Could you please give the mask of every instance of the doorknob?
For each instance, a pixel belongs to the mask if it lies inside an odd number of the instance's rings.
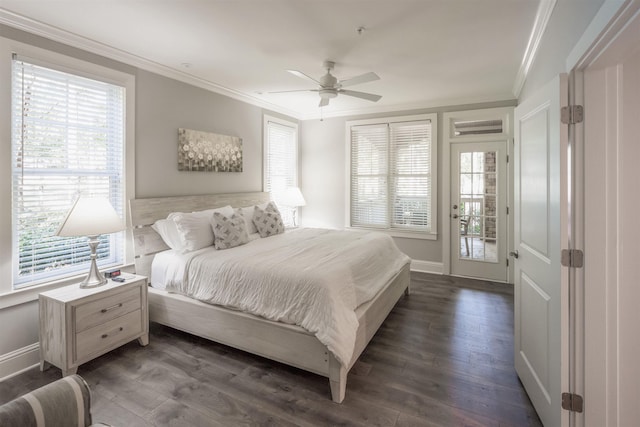
[[[513,251],[509,253],[509,255],[517,259],[519,258],[519,254],[518,250],[514,251]]]
[[[453,207],[454,210],[458,208],[458,205],[454,204]]]
[[[453,214],[452,217],[453,219],[457,219],[458,217],[458,215],[457,214]]]

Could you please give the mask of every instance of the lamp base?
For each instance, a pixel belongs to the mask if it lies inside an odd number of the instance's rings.
[[[98,269],[96,260],[97,256],[96,251],[99,244],[98,236],[89,236],[88,244],[90,248],[91,252],[91,262],[90,269],[86,278],[80,283],[79,288],[91,288],[100,286],[104,285],[109,281],[102,275],[101,275]]]

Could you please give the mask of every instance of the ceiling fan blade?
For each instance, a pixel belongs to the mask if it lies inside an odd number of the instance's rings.
[[[342,94],[375,102],[376,102],[382,98],[382,96],[373,94],[356,91],[348,90],[339,90],[339,93]]]
[[[381,79],[377,74],[373,72],[369,72],[352,78],[340,81],[341,87],[345,87],[377,80]]]
[[[329,103],[329,98],[321,98],[319,105],[319,107],[323,107],[328,105]]]
[[[297,70],[287,70],[288,72],[301,78],[309,80],[313,82],[318,85],[321,85],[319,81]]]

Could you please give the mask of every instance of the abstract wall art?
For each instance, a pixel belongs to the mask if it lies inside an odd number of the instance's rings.
[[[242,139],[238,137],[180,128],[178,130],[178,171],[185,171],[226,172],[243,172],[243,162]]]

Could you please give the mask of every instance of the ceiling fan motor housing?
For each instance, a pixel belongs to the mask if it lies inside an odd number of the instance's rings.
[[[323,88],[333,88],[336,86],[337,82],[337,78],[332,75],[328,72],[326,74],[320,78],[320,83]]]
[[[332,89],[331,88],[327,89],[320,89],[319,92],[321,98],[324,99],[334,98],[336,97],[338,93],[336,89]]]

